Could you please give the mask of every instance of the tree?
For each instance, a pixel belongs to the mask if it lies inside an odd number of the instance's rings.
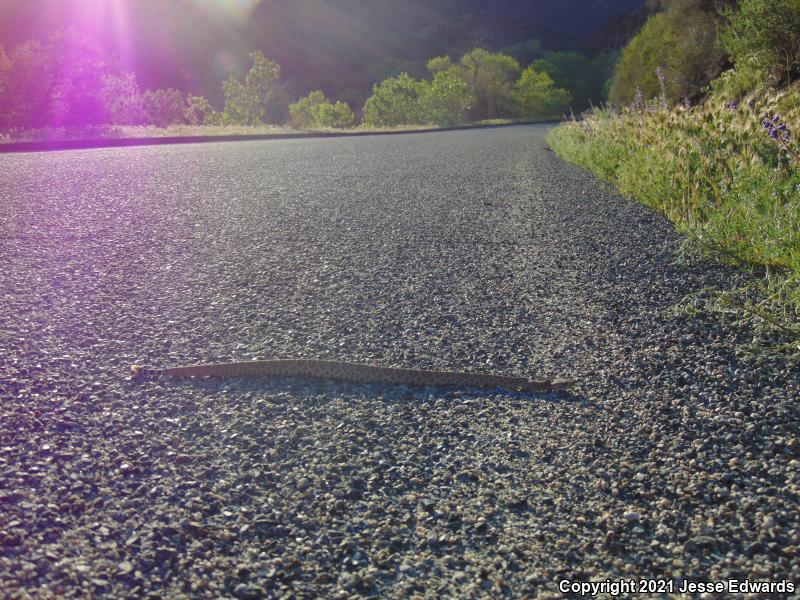
[[[431,61],[427,65],[434,74],[431,82],[424,81],[420,83],[420,93],[419,100],[421,113],[425,121],[431,123],[442,126],[449,126],[464,122],[474,99],[468,84],[460,77],[456,69],[452,65],[448,68],[431,68]]]
[[[210,124],[214,119],[215,112],[213,107],[207,99],[203,96],[188,94],[185,101],[185,111],[184,122],[191,125],[197,125]]]
[[[79,126],[104,124],[106,115],[103,93],[106,78],[112,75],[121,75],[122,71],[118,64],[110,59],[102,49],[91,39],[73,30],[59,31],[52,35],[44,49],[45,56],[52,67],[52,86],[50,91],[48,123],[55,126]]]
[[[752,69],[764,73],[772,73],[779,80],[786,78],[787,83],[791,83],[792,76],[800,66],[800,0],[741,0],[738,6],[723,11],[726,22],[719,35],[722,47],[726,50],[738,70]]]
[[[329,102],[326,102],[319,106],[316,114],[315,125],[321,127],[344,129],[352,127],[355,120],[355,116],[349,105],[338,100],[334,105]]]
[[[423,120],[419,102],[420,90],[420,84],[406,73],[402,73],[398,76],[389,78],[373,86],[373,94],[366,101],[363,112],[363,125],[370,127],[421,124]]]
[[[548,52],[541,58],[530,63],[536,71],[547,73],[553,81],[556,87],[568,89],[573,99],[573,109],[577,112],[583,111],[589,108],[591,104],[601,104],[607,100],[606,83],[613,74],[615,55],[611,53],[602,54],[596,58],[592,59],[581,53],[573,52]]]
[[[678,100],[695,94],[710,81],[717,71],[721,55],[715,44],[717,24],[715,18],[708,10],[705,0],[673,0],[669,3],[667,11],[651,16],[640,31],[625,47],[614,75],[609,98],[612,103],[618,106],[629,104],[639,88],[645,98],[658,97],[661,93],[661,83],[655,72],[660,68],[664,79],[666,96],[670,100]]]
[[[300,128],[305,128],[313,126],[317,119],[317,114],[320,106],[328,102],[323,92],[316,90],[311,92],[305,97],[289,105],[290,118],[293,126]]]
[[[6,100],[5,99],[8,88],[10,73],[12,64],[10,59],[6,53],[4,47],[0,44],[0,107],[4,106]]]
[[[434,76],[439,73],[445,72],[451,70],[453,66],[451,58],[446,55],[435,57],[427,61],[427,68],[430,74]]]
[[[275,62],[266,58],[261,51],[255,51],[249,55],[253,63],[243,83],[233,76],[223,83],[223,91],[225,99],[225,106],[223,116],[225,123],[245,125],[260,125],[265,122],[268,103],[276,92],[275,82],[280,78],[281,70],[279,65]]]
[[[520,69],[520,65],[513,57],[499,53],[493,53],[481,48],[477,48],[464,55],[460,61],[460,70],[462,78],[466,81],[475,100],[472,109],[473,118],[479,120],[513,115],[514,105],[512,91],[513,81]]]
[[[109,124],[126,125],[139,125],[145,120],[143,101],[134,75],[130,73],[119,75],[108,75],[104,78],[102,94],[104,109],[104,122]]]
[[[180,91],[173,89],[160,89],[156,90],[147,90],[143,96],[143,110],[146,123],[162,127],[166,127],[170,125],[184,123],[186,115],[186,104],[183,95]]]
[[[42,44],[37,41],[30,41],[16,47],[8,56],[9,64],[6,76],[6,91],[0,98],[0,127],[6,129],[17,128],[36,128],[48,124],[48,119],[51,95],[53,69]]]
[[[529,66],[523,72],[520,78],[514,85],[514,95],[519,116],[526,118],[548,117],[560,114],[567,108],[571,99],[570,93],[564,89],[554,87],[553,81],[547,73],[534,70],[534,66]]]
[[[312,127],[329,128],[348,128],[354,126],[355,116],[347,103],[338,101],[333,105],[320,90],[316,90],[294,103],[290,104],[289,109],[293,125],[302,128]]]

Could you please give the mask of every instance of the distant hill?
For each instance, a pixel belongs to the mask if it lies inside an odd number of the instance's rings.
[[[241,73],[246,66],[248,51],[258,48],[280,63],[289,86],[288,93],[295,96],[316,88],[358,104],[368,94],[373,82],[404,70],[420,76],[427,58],[444,53],[457,55],[477,44],[498,49],[536,37],[546,49],[578,49],[605,23],[640,7],[644,0],[471,0],[262,0],[243,20],[226,13],[222,3],[209,0],[123,0],[112,3],[93,0],[0,0],[0,43],[7,47],[32,37],[40,37],[71,24],[95,36],[108,49],[119,54],[125,66],[135,71],[142,87],[174,87],[207,95],[219,104],[221,81],[231,73]],[[115,29],[115,25],[127,20],[127,26]]]

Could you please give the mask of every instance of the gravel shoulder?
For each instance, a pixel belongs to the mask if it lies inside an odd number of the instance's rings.
[[[745,275],[707,264],[675,262],[678,235],[660,215],[610,193],[587,172],[562,162],[544,147],[545,125],[399,136],[111,149],[0,156],[0,597],[220,598],[409,597],[559,597],[557,581],[656,578],[680,582],[735,579],[800,582],[800,366],[775,358],[746,359],[734,351],[747,337],[706,318],[679,318],[670,310],[683,296],[706,286],[732,286]],[[570,376],[579,382],[573,394],[518,394],[476,390],[340,384],[286,379],[139,383],[127,378],[131,363],[152,366],[279,357],[328,358],[408,367],[503,372],[533,377]]]

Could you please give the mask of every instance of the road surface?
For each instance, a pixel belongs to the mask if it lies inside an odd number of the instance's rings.
[[[351,139],[295,140],[92,150],[0,156],[0,588],[11,597],[105,596],[110,597],[559,597],[562,580],[661,579],[661,586],[730,578],[799,582],[798,366],[779,359],[738,358],[733,348],[749,334],[726,329],[710,317],[692,318],[670,311],[688,292],[732,284],[744,277],[703,263],[675,261],[680,238],[660,215],[613,194],[588,173],[563,163],[545,147],[546,126]],[[425,369],[469,370],[578,380],[573,394],[517,394],[495,391],[342,384],[299,380],[137,382],[127,379],[131,363],[151,366],[280,357],[328,358]]]

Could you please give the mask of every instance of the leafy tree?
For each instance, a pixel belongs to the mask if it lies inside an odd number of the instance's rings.
[[[185,101],[186,106],[184,116],[184,122],[191,125],[195,125],[210,124],[213,120],[215,111],[209,101],[203,96],[188,94]]]
[[[51,99],[52,95],[53,65],[43,45],[38,41],[30,41],[16,47],[8,56],[9,64],[6,77],[6,91],[0,98],[0,126],[5,129],[16,128],[34,128],[49,125]]]
[[[652,15],[640,31],[624,49],[615,73],[610,92],[610,101],[618,106],[630,103],[639,87],[645,98],[653,98],[661,95],[661,84],[655,72],[660,68],[664,78],[667,98],[674,101],[695,94],[711,80],[722,57],[715,44],[717,24],[714,15],[710,13],[705,0],[671,0],[666,11]]]
[[[573,99],[573,107],[575,111],[582,111],[588,109],[591,104],[603,104],[607,98],[606,83],[613,73],[615,54],[606,53],[592,59],[581,53],[574,52],[548,52],[544,57],[533,62],[532,65],[536,71],[548,73],[556,86],[569,90]]]
[[[6,53],[4,47],[0,44],[0,106],[2,106],[3,100],[8,89],[9,79],[12,64],[10,59]]]
[[[319,107],[328,102],[323,92],[316,90],[311,92],[305,97],[289,105],[289,109],[291,121],[294,126],[300,128],[305,128],[313,126],[317,119]]]
[[[431,82],[424,81],[420,83],[420,93],[419,100],[422,117],[427,122],[442,126],[449,126],[464,122],[474,99],[468,84],[460,77],[457,69],[451,65],[449,68],[444,68],[441,63],[434,64],[434,69],[429,61],[428,67],[434,74]]]
[[[373,94],[367,100],[364,106],[362,123],[368,127],[374,127],[419,124],[424,122],[419,102],[420,92],[420,84],[406,73],[402,73],[398,76],[389,78],[373,86]]]
[[[186,115],[186,106],[183,95],[180,91],[173,89],[159,89],[157,90],[147,90],[143,95],[143,110],[146,123],[155,125],[159,127],[165,127],[173,124],[184,123]]]
[[[513,81],[521,66],[513,57],[500,53],[492,53],[482,48],[477,48],[464,55],[460,61],[461,76],[466,81],[475,100],[472,109],[472,116],[477,120],[513,115],[514,104],[513,97]]]
[[[225,99],[225,105],[223,118],[226,123],[246,125],[259,125],[265,122],[267,106],[276,91],[275,82],[280,78],[281,70],[279,65],[275,62],[266,58],[261,51],[256,51],[250,54],[253,64],[242,83],[232,75],[223,85],[223,92]]]
[[[296,102],[289,105],[292,123],[297,127],[347,128],[352,127],[355,120],[355,116],[347,103],[338,101],[334,104],[327,100],[324,94],[320,91],[316,90]]]
[[[719,35],[721,45],[729,55],[738,70],[752,70],[763,73],[771,73],[778,79],[786,79],[787,83],[791,83],[792,75],[797,72],[800,65],[800,0],[741,0],[737,6],[722,10],[726,23]]]
[[[434,76],[439,73],[448,71],[452,69],[453,65],[451,58],[446,55],[435,57],[427,61],[427,68],[430,74]]]
[[[49,123],[57,126],[68,125],[76,126],[102,124],[105,119],[104,99],[102,94],[106,77],[111,74],[120,72],[119,68],[111,63],[101,48],[90,39],[73,30],[54,33],[51,37],[45,50],[46,59],[53,65],[53,84],[50,92],[49,111]]]
[[[109,124],[126,125],[139,125],[145,120],[143,101],[134,75],[129,73],[118,75],[107,75],[104,80],[102,93],[104,108],[104,121]]]
[[[318,108],[315,120],[315,126],[322,127],[344,129],[352,127],[355,120],[355,116],[349,105],[338,100],[334,105],[329,102],[322,103]]]
[[[523,72],[521,76],[514,86],[514,95],[519,116],[530,118],[552,116],[562,113],[568,106],[571,99],[570,93],[564,89],[554,87],[553,81],[547,73],[536,71],[533,66],[529,66]]]

